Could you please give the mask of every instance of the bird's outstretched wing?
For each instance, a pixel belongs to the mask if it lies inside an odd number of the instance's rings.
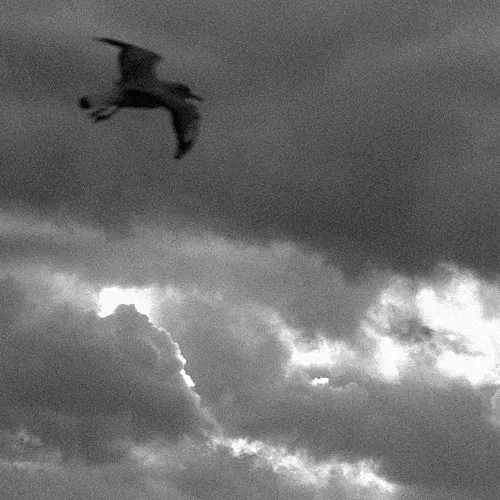
[[[121,50],[119,56],[119,62],[121,74],[121,83],[135,83],[156,78],[155,71],[155,67],[162,58],[160,55],[152,51],[138,47],[134,45],[109,38],[102,38],[96,37],[95,40],[119,47]]]
[[[182,158],[192,147],[198,135],[199,127],[199,123],[201,116],[195,105],[185,101],[183,101],[181,106],[177,106],[174,108],[170,106],[166,106],[172,114],[174,130],[177,138],[177,151],[175,156],[176,160]]]

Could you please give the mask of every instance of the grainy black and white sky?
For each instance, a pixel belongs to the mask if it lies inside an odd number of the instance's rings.
[[[500,5],[491,1],[282,0],[273,3],[259,0],[44,1],[8,1],[0,10],[0,486],[6,500],[84,500],[262,500],[497,500],[500,490],[500,195]],[[95,126],[76,105],[79,96],[110,86],[117,76],[115,49],[91,41],[93,36],[115,37],[156,51],[164,56],[158,72],[167,79],[184,82],[205,97],[200,139],[182,161],[172,160],[175,144],[168,115],[162,110],[126,110]]]

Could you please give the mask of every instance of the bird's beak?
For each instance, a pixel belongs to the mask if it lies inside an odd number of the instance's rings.
[[[190,98],[200,101],[201,101],[205,100],[201,97],[197,95],[191,93]]]

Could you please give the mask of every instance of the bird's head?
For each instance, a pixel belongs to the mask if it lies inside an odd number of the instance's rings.
[[[166,88],[170,91],[172,91],[181,97],[185,99],[194,99],[199,101],[203,101],[203,98],[193,93],[187,85],[179,83],[170,83],[170,82],[166,84]]]

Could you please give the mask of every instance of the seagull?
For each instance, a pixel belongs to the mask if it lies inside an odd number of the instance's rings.
[[[174,158],[180,159],[190,150],[198,134],[200,116],[197,107],[187,99],[204,100],[192,92],[188,86],[181,83],[164,81],[157,78],[155,71],[156,66],[163,57],[150,50],[110,38],[100,38],[96,37],[95,40],[115,46],[120,48],[119,58],[120,78],[109,91],[98,94],[84,96],[79,99],[79,106],[84,109],[92,109],[90,115],[95,123],[110,118],[122,108],[128,107],[135,108],[152,108],[165,107],[171,113],[174,130],[177,138],[177,151]]]

